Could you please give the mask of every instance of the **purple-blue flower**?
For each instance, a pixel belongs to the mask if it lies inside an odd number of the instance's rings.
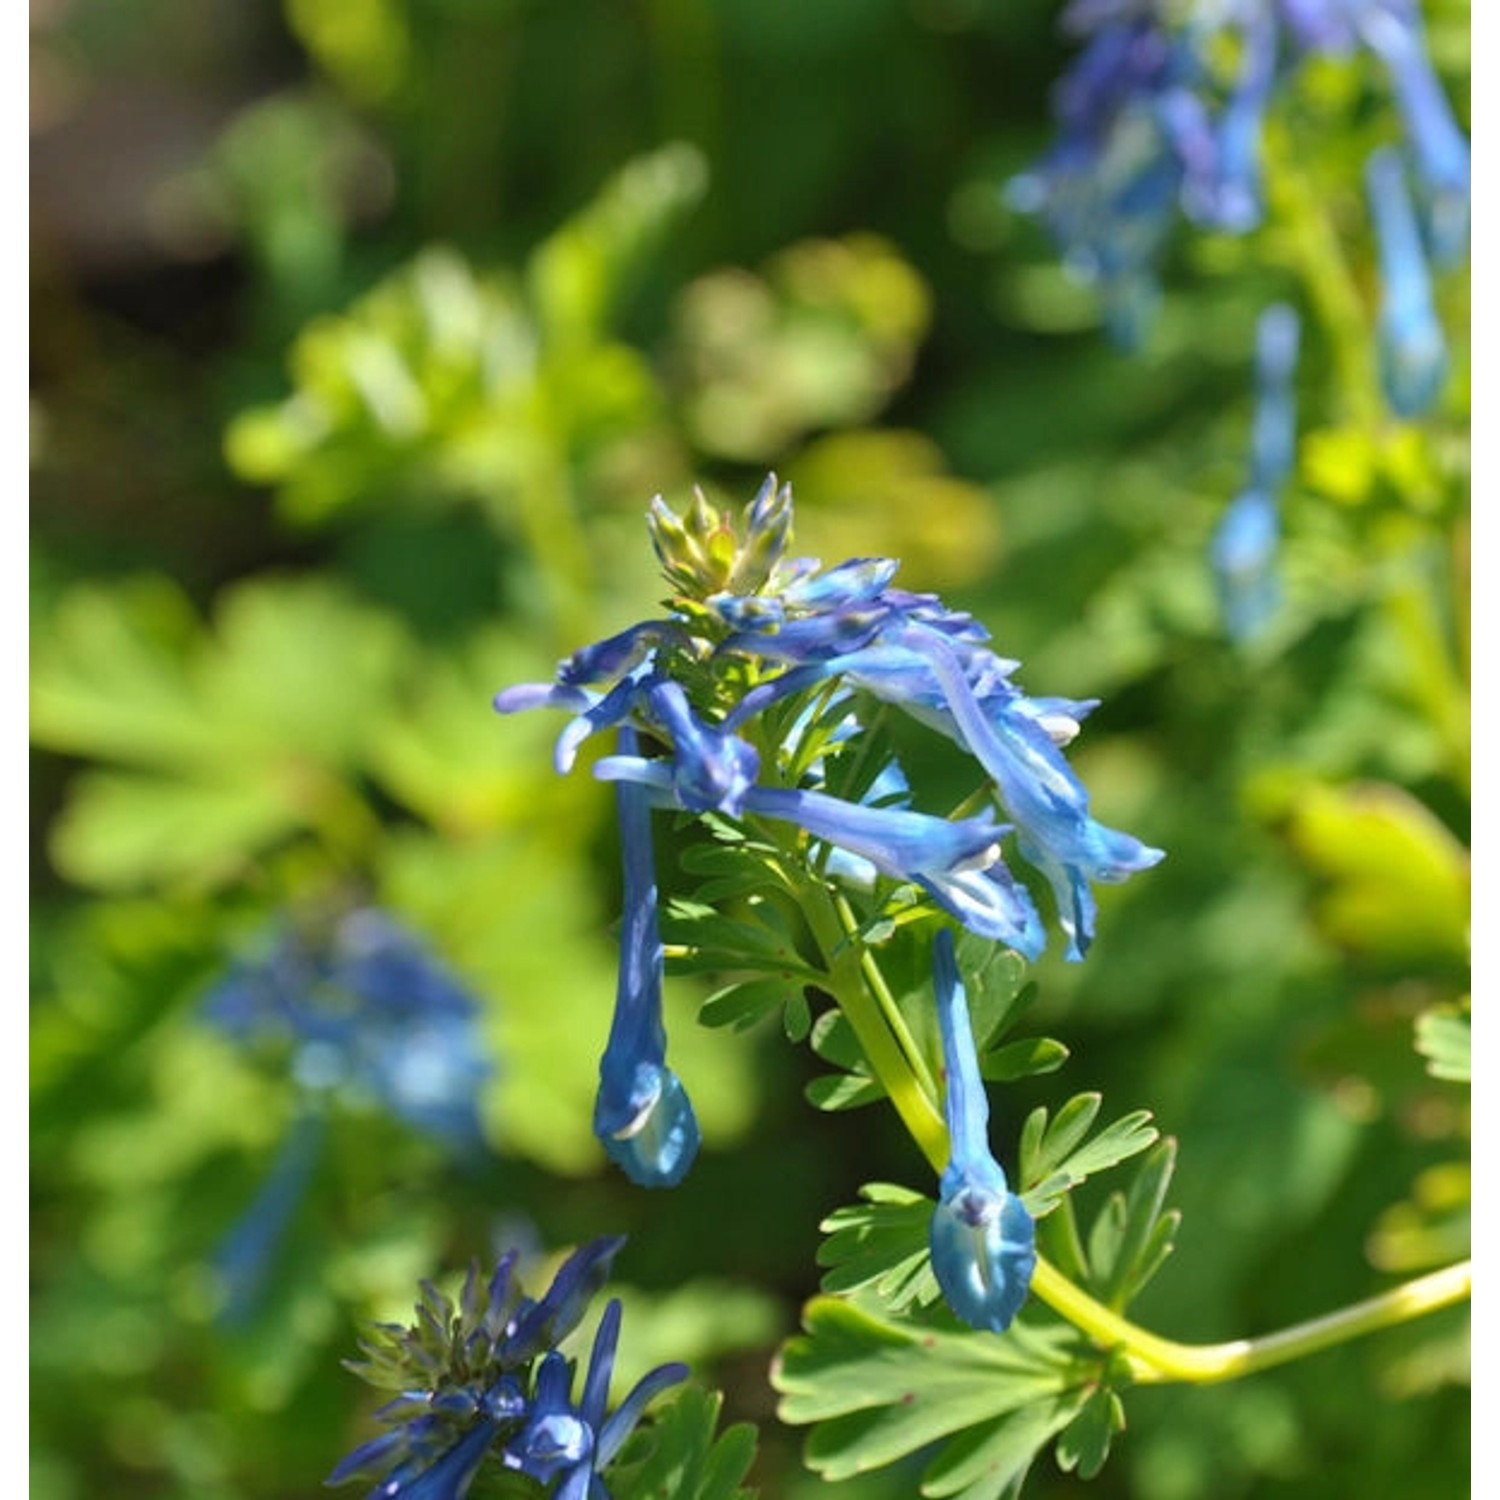
[[[416,938],[383,912],[363,907],[326,922],[309,919],[284,927],[265,956],[236,963],[204,1000],[204,1016],[211,1024],[245,1046],[289,1049],[291,1075],[306,1095],[374,1102],[394,1116],[458,1149],[476,1148],[482,1141],[477,1096],[492,1071],[479,1030],[479,1006],[466,989]]]
[[[1070,272],[1097,288],[1106,325],[1121,345],[1134,348],[1158,299],[1158,269],[1179,216],[1200,227],[1238,234],[1254,229],[1264,217],[1259,181],[1264,120],[1280,85],[1306,57],[1366,54],[1378,61],[1416,167],[1418,205],[1428,250],[1439,264],[1454,264],[1467,249],[1470,195],[1470,149],[1433,69],[1416,0],[1230,0],[1181,6],[1077,0],[1064,12],[1063,27],[1083,40],[1082,49],[1055,88],[1056,142],[1034,166],[1006,185],[1010,204],[1044,222]],[[1238,62],[1228,68],[1218,59],[1238,52]]]
[[[700,1133],[690,1100],[677,1075],[665,1065],[666,1036],[662,1015],[663,948],[660,936],[648,790],[633,782],[621,779],[616,791],[624,873],[624,909],[616,1008],[600,1067],[600,1083],[594,1110],[594,1130],[609,1157],[638,1185],[649,1187],[675,1186],[687,1174],[699,1149]],[[628,753],[636,749],[635,732],[627,726],[620,731],[621,749]]]
[[[941,1176],[938,1202],[929,1227],[929,1244],[934,1273],[947,1303],[958,1317],[974,1328],[1003,1333],[1026,1300],[1036,1261],[1034,1223],[1018,1197],[1009,1191],[1005,1174],[991,1153],[988,1137],[988,1108],[971,1027],[966,994],[957,966],[951,931],[940,929],[933,944],[934,986],[946,1073],[944,1112],[950,1140],[950,1159]]]
[[[937,596],[894,588],[895,560],[857,558],[825,570],[809,559],[786,560],[776,551],[789,537],[790,495],[768,513],[763,486],[741,537],[700,499],[687,523],[675,523],[663,506],[652,507],[653,538],[673,581],[691,580],[696,592],[679,595],[667,625],[645,622],[565,661],[557,684],[510,687],[495,700],[502,712],[547,705],[575,714],[560,743],[569,746],[608,723],[644,730],[662,753],[627,750],[596,762],[596,776],[645,788],[652,805],[731,818],[768,817],[797,824],[816,839],[818,867],[836,878],[870,868],[898,883],[913,884],[970,929],[1034,958],[1044,946],[1044,929],[1030,896],[1001,859],[1001,840],[1014,830],[1017,851],[1051,884],[1069,958],[1082,958],[1094,936],[1094,884],[1117,882],[1158,862],[1162,853],[1096,821],[1085,789],[1061,752],[1095,702],[1029,697],[1011,679],[1018,664],[991,651],[986,630],[967,613],[950,610]],[[839,737],[848,741],[847,720],[858,724],[860,694],[892,705],[959,744],[982,769],[1008,823],[983,815],[954,822],[907,806],[874,806],[834,795],[823,756],[803,756],[798,716],[779,713],[780,743],[767,744],[765,726],[784,699],[838,703]],[[775,548],[756,533],[757,515],[775,514]],[[736,591],[746,578],[758,580],[752,593]],[[655,642],[644,653],[623,643]]]
[[[254,1311],[279,1249],[323,1152],[327,1107],[333,1101],[377,1107],[465,1156],[483,1147],[478,1095],[492,1072],[479,1030],[479,1009],[474,999],[416,938],[384,913],[363,907],[329,921],[305,918],[278,931],[264,954],[235,963],[204,999],[203,1015],[210,1024],[246,1048],[271,1053],[287,1070],[299,1096],[292,1124],[261,1189],[212,1255],[222,1290],[222,1318],[240,1323]]]

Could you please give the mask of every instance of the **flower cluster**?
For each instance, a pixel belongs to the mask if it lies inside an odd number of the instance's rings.
[[[1017,664],[989,650],[987,632],[969,615],[947,609],[938,597],[894,588],[895,560],[855,559],[823,571],[815,560],[789,558],[792,496],[771,477],[748,509],[743,531],[699,495],[685,521],[656,499],[649,514],[653,541],[674,594],[667,617],[641,622],[561,662],[556,682],[509,687],[494,700],[501,713],[548,706],[571,714],[556,744],[555,763],[565,773],[590,734],[618,729],[617,751],[598,760],[594,775],[617,784],[625,869],[626,913],[616,1017],[602,1065],[596,1126],[610,1155],[638,1182],[654,1186],[679,1181],[697,1146],[697,1129],[680,1083],[666,1066],[660,1003],[661,953],[649,832],[651,808],[792,826],[807,836],[810,865],[829,878],[913,885],[964,926],[1033,958],[1047,937],[1031,895],[1002,859],[1001,840],[1014,829],[1016,850],[1050,885],[1070,958],[1081,959],[1094,934],[1096,882],[1117,882],[1156,863],[1161,853],[1093,819],[1087,793],[1061,751],[1094,703],[1026,696],[1011,679]],[[864,714],[884,703],[953,740],[976,761],[1009,823],[988,811],[951,819],[912,809],[898,767],[882,760],[859,801],[829,791],[822,747],[860,733]]]
[[[474,1153],[482,1143],[477,1097],[490,1072],[479,1032],[477,1003],[410,935],[379,910],[360,908],[332,920],[307,918],[278,932],[264,956],[235,963],[203,1001],[208,1022],[247,1048],[271,1053],[287,1066],[298,1091],[298,1107],[274,1163],[249,1206],[221,1241],[212,1259],[223,1294],[220,1316],[228,1323],[240,1322],[253,1311],[282,1240],[318,1165],[325,1137],[327,1105],[334,1098],[360,1107],[372,1103],[460,1153]]]
[[[540,1302],[525,1297],[514,1276],[517,1252],[506,1253],[488,1280],[472,1265],[457,1303],[424,1281],[412,1326],[378,1325],[362,1344],[365,1359],[348,1367],[372,1384],[398,1393],[375,1413],[386,1430],[345,1457],[325,1483],[380,1476],[368,1500],[462,1500],[484,1465],[526,1475],[548,1487],[557,1500],[609,1500],[602,1473],[620,1450],[655,1395],[687,1377],[687,1366],[673,1363],[655,1368],[641,1379],[611,1415],[606,1408],[621,1318],[620,1302],[612,1298],[597,1328],[578,1401],[573,1401],[574,1365],[557,1347],[576,1326],[605,1282],[624,1238],[598,1238],[567,1259]]]
[[[1257,329],[1256,406],[1252,429],[1250,471],[1245,489],[1230,503],[1214,535],[1210,549],[1226,630],[1233,639],[1245,642],[1264,628],[1280,596],[1275,562],[1279,529],[1279,494],[1294,468],[1296,453],[1296,411],[1293,384],[1301,325],[1293,308],[1277,303],[1263,313]]]
[[[479,1032],[477,1003],[413,936],[381,911],[362,907],[327,921],[314,918],[283,929],[264,956],[236,963],[205,999],[204,1014],[211,1024],[248,1047],[289,1048],[292,1078],[310,1099],[336,1095],[352,1103],[370,1103],[459,1149],[477,1145],[482,1138],[476,1098],[490,1071]]]
[[[1058,139],[1039,163],[1008,186],[1011,203],[1044,219],[1074,273],[1099,286],[1110,331],[1127,347],[1137,342],[1157,298],[1157,266],[1179,211],[1198,226],[1242,234],[1262,219],[1259,161],[1263,121],[1279,80],[1305,57],[1367,53],[1383,67],[1403,126],[1421,213],[1421,232],[1406,233],[1377,202],[1374,217],[1389,299],[1393,280],[1401,284],[1403,306],[1417,299],[1411,287],[1428,283],[1428,255],[1446,265],[1461,259],[1468,239],[1470,150],[1429,62],[1418,0],[1193,0],[1185,9],[1154,0],[1073,0],[1062,24],[1086,43],[1055,91]],[[1380,324],[1382,341],[1409,335],[1411,319],[1386,316]],[[1393,409],[1409,414],[1411,388],[1388,384]],[[1226,75],[1219,61],[1229,53],[1239,58]]]

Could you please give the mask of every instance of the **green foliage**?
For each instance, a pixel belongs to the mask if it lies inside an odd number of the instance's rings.
[[[1096,1093],[1076,1095],[1059,1108],[1050,1122],[1047,1108],[1039,1107],[1028,1116],[1021,1133],[1018,1168],[1023,1200],[1034,1217],[1044,1217],[1071,1189],[1093,1174],[1111,1167],[1151,1147],[1159,1135],[1147,1110],[1132,1111],[1089,1139],[1088,1134],[1102,1104],[1102,1096]]]
[[[963,1495],[970,1500],[1015,1495],[1037,1455],[1055,1435],[1058,1467],[1088,1479],[1099,1471],[1125,1419],[1120,1393],[1131,1382],[1127,1367],[1033,1305],[1001,1336],[961,1328],[941,1305],[926,1246],[934,1201],[888,1184],[871,1184],[860,1190],[865,1203],[837,1211],[821,1225],[827,1235],[819,1251],[825,1293],[804,1310],[804,1333],[785,1344],[772,1379],[783,1397],[778,1413],[789,1422],[814,1424],[806,1446],[807,1463],[830,1480],[894,1462],[947,1438],[922,1475],[923,1496]],[[1171,1142],[1149,1148],[1128,1189],[1111,1192],[1081,1238],[1072,1195],[1062,1188],[1038,1228],[1038,1245],[1070,1279],[1116,1310],[1124,1310],[1145,1287],[1170,1253],[1180,1215],[1162,1208],[1176,1155]],[[1098,1106],[1097,1098],[1081,1096],[1059,1114],[1060,1133],[1031,1148],[1033,1167],[1081,1140]],[[1076,1179],[1103,1169],[1102,1151]],[[1150,1146],[1136,1137],[1134,1152]]]
[[[806,1445],[806,1462],[828,1481],[848,1478],[941,1443],[925,1468],[919,1491],[925,1496],[963,1495],[964,1500],[992,1500],[1015,1494],[1038,1450],[1082,1413],[1100,1373],[1098,1364],[1063,1327],[1019,1320],[1004,1337],[952,1333],[893,1322],[863,1304],[822,1296],[804,1310],[803,1331],[784,1346],[772,1376],[782,1398],[777,1413],[788,1423],[814,1424]]]
[[[1466,1006],[1462,1013],[1437,1009],[1424,1012],[1417,1018],[1415,1042],[1417,1051],[1426,1059],[1427,1071],[1434,1077],[1464,1083],[1471,1082],[1471,1021]]]
[[[636,1433],[609,1469],[610,1491],[615,1500],[748,1500],[756,1491],[740,1487],[755,1459],[756,1431],[750,1423],[737,1423],[717,1433],[723,1397],[690,1384],[671,1400],[654,1408],[650,1424]]]

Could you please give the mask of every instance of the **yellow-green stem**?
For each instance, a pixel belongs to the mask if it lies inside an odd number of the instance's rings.
[[[946,1165],[949,1151],[946,1125],[931,1092],[923,1089],[869,987],[869,976],[861,961],[860,945],[848,938],[834,898],[825,888],[810,893],[804,912],[825,959],[830,987],[876,1078],[881,1082],[912,1138],[939,1173]]]
[[[1138,1383],[1216,1383],[1256,1373],[1459,1302],[1471,1294],[1471,1262],[1465,1261],[1411,1281],[1372,1298],[1262,1337],[1214,1344],[1187,1344],[1165,1339],[1129,1321],[1091,1297],[1042,1257],[1038,1257],[1031,1288],[1035,1296],[1104,1348],[1123,1352]],[[950,1153],[948,1134],[933,1084],[920,1082],[870,987],[872,973],[879,975],[878,962],[849,931],[854,918],[840,899],[825,891],[806,908],[814,933],[828,960],[830,984],[874,1074],[886,1090],[913,1139],[937,1174],[947,1166]],[[880,975],[880,988],[889,994]]]

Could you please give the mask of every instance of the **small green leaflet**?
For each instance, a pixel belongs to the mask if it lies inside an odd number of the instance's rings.
[[[753,1500],[756,1491],[740,1487],[755,1458],[758,1434],[751,1423],[737,1423],[715,1436],[723,1396],[689,1384],[675,1399],[652,1408],[650,1422],[636,1431],[607,1472],[611,1500]]]
[[[1460,1013],[1444,1008],[1435,1008],[1426,1011],[1417,1017],[1415,1024],[1415,1048],[1426,1060],[1427,1072],[1433,1077],[1458,1082],[1471,1082],[1471,1021],[1467,1009]]]
[[[1098,1092],[1075,1095],[1060,1109],[1050,1124],[1046,1107],[1038,1107],[1027,1118],[1021,1134],[1019,1174],[1022,1200],[1035,1219],[1044,1217],[1074,1187],[1093,1174],[1113,1166],[1149,1148],[1160,1136],[1147,1110],[1136,1110],[1114,1122],[1091,1140],[1085,1140],[1103,1101]]]

